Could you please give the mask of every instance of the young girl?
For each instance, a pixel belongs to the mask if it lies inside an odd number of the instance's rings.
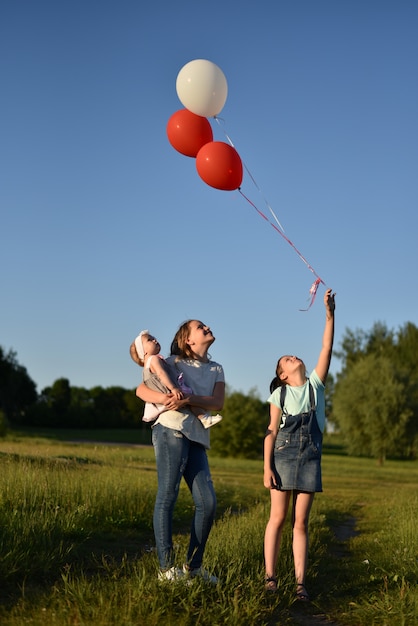
[[[325,423],[325,403],[324,390],[331,359],[334,334],[335,295],[329,288],[324,295],[326,318],[321,350],[315,368],[308,379],[303,361],[295,356],[285,355],[278,360],[275,377],[270,386],[270,422],[264,442],[264,485],[271,492],[271,512],[265,531],[264,550],[266,573],[265,585],[267,591],[277,591],[277,580],[275,572],[281,541],[283,528],[292,496],[293,553],[296,584],[296,599],[310,601],[305,585],[308,550],[308,520],[315,493],[322,491],[321,468],[322,435]]]
[[[185,384],[182,373],[177,374],[177,383],[172,382],[176,377],[171,377],[168,371],[168,365],[163,357],[160,353],[161,347],[158,341],[150,334],[148,330],[142,330],[131,345],[130,350],[131,358],[139,365],[144,367],[143,378],[145,384],[151,389],[165,393],[171,393],[179,400],[193,393],[192,389]],[[142,419],[146,422],[153,422],[163,411],[167,410],[164,405],[146,402]],[[192,407],[193,413],[201,422],[204,428],[208,428],[218,423],[222,420],[222,416],[209,413],[204,413]]]

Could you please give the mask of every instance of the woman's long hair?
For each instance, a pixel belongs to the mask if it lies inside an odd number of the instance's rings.
[[[195,320],[188,320],[184,321],[177,331],[171,344],[170,354],[176,356],[180,359],[195,358],[195,356],[190,346],[187,342],[190,333],[189,328],[190,323]]]

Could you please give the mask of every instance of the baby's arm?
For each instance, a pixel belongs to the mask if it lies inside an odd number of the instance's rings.
[[[156,355],[154,355],[150,360],[149,365],[150,371],[156,375],[160,380],[170,391],[178,400],[183,398],[183,395],[179,388],[175,385],[164,367],[165,361]]]
[[[165,394],[161,392],[151,389],[143,382],[136,388],[136,396],[145,402],[150,402],[156,404],[162,404],[169,410],[176,410],[180,409],[189,403],[188,400],[182,399],[177,399],[173,393],[169,393]]]

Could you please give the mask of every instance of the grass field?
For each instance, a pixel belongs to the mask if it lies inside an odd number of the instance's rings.
[[[190,586],[157,583],[157,567],[152,528],[152,510],[157,486],[153,450],[150,446],[124,445],[138,439],[138,433],[113,433],[114,446],[96,442],[110,440],[109,433],[65,433],[66,441],[60,440],[51,432],[14,435],[0,441],[0,625],[5,626],[37,625],[60,626],[209,625],[264,626],[295,624],[306,626],[319,624],[400,626],[418,624],[418,539],[416,528],[418,513],[418,463],[390,461],[380,468],[374,460],[348,458],[334,441],[328,441],[323,458],[324,493],[317,495],[311,516],[310,533],[311,546],[307,583],[313,602],[301,605],[294,600],[289,524],[286,531],[278,569],[280,593],[267,595],[263,589],[263,534],[269,511],[269,495],[262,485],[262,461],[211,458],[211,467],[218,500],[218,515],[208,543],[204,567],[221,577],[221,584],[212,588],[197,580]],[[182,487],[175,513],[175,540],[179,563],[184,561],[193,503],[186,488]]]

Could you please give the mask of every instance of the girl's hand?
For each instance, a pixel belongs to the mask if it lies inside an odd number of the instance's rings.
[[[335,293],[332,293],[332,289],[327,289],[324,296],[324,303],[326,310],[326,312],[332,315],[334,315],[333,314],[335,310]]]
[[[264,471],[264,477],[263,481],[265,489],[276,489],[277,485],[275,476],[274,472],[270,469]]]

